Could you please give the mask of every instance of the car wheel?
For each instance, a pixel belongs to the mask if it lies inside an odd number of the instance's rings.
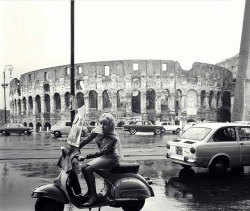
[[[177,134],[179,134],[181,130],[179,129],[181,128],[177,128],[175,132]]]
[[[6,130],[5,132],[3,129],[2,134],[3,135],[7,136]]]
[[[124,211],[140,211],[143,207],[145,203],[145,199],[141,200],[133,201],[127,201],[121,206]]]
[[[212,175],[219,176],[224,175],[226,172],[228,165],[227,161],[224,159],[221,158],[219,159],[214,160],[210,166],[209,167],[209,171]]]
[[[162,130],[158,128],[157,127],[154,131],[155,135],[157,135],[161,134]]]
[[[55,131],[54,134],[55,137],[61,137],[61,133],[59,131]]]
[[[64,209],[64,204],[53,199],[49,198],[38,198],[35,205],[35,211],[63,211]]]
[[[130,134],[134,135],[136,133],[136,129],[130,129]]]
[[[23,133],[25,135],[29,135],[29,134],[28,130],[24,130]]]

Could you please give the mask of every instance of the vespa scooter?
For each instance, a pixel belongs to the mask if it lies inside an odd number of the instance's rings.
[[[125,211],[139,211],[143,208],[146,198],[153,197],[154,193],[150,184],[152,183],[149,178],[145,178],[138,174],[139,167],[139,163],[120,163],[120,165],[116,167],[108,174],[101,172],[95,172],[103,178],[104,182],[104,189],[103,194],[99,192],[97,201],[93,205],[89,206],[84,205],[88,200],[89,198],[83,195],[81,189],[77,174],[73,167],[67,172],[67,165],[63,165],[59,176],[55,179],[54,184],[47,184],[39,187],[32,190],[31,197],[38,199],[35,205],[35,211],[64,211],[64,204],[73,204],[76,208],[82,209],[98,207],[100,211],[102,206],[120,207]],[[71,146],[61,148],[62,154],[61,160],[68,161],[70,160],[72,167],[73,165],[72,161],[75,159],[83,161],[85,159],[75,153],[72,154],[70,151],[76,151],[71,149],[73,147]]]
[[[64,211],[64,205],[70,203],[80,209],[87,209],[91,210],[93,207],[97,207],[100,211],[101,207],[106,206],[121,208],[125,211],[140,211],[143,207],[146,199],[155,195],[150,184],[152,183],[149,178],[145,178],[138,174],[139,168],[139,163],[121,163],[113,169],[107,174],[100,171],[95,172],[104,180],[104,186],[103,193],[98,194],[99,197],[93,205],[89,206],[84,205],[90,198],[82,194],[81,187],[77,174],[74,169],[74,165],[73,160],[83,161],[85,158],[80,156],[79,146],[85,111],[85,107],[81,107],[75,116],[70,133],[69,134],[66,147],[61,147],[61,156],[57,164],[61,169],[59,176],[55,179],[53,184],[46,184],[32,190],[31,197],[37,199],[35,206],[35,211]]]

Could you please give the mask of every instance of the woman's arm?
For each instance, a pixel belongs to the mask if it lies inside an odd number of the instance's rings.
[[[81,140],[79,147],[80,149],[87,144],[93,140],[93,139],[98,135],[94,133],[90,133],[90,135],[89,135],[85,138]]]

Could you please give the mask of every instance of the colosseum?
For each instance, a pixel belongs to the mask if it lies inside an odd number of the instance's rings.
[[[195,62],[190,70],[183,70],[179,62],[171,60],[122,60],[118,61],[107,61],[82,63],[75,64],[75,86],[76,108],[85,104],[87,109],[86,121],[96,121],[100,114],[104,112],[110,112],[116,117],[117,125],[133,118],[138,118],[150,120],[154,122],[159,121],[186,121],[191,118],[197,121],[203,118],[209,121],[230,121],[231,115],[231,104],[233,100],[235,84],[235,78],[233,72],[219,63],[217,65]],[[33,127],[37,130],[48,130],[55,123],[59,120],[70,120],[70,100],[71,96],[70,91],[70,65],[64,65],[31,71],[21,75],[20,79],[15,78],[10,83],[10,110],[12,122],[19,122],[29,126]]]

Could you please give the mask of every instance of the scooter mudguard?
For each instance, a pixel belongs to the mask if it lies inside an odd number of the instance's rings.
[[[32,190],[31,197],[34,198],[40,198],[44,197],[51,198],[63,203],[64,204],[68,204],[69,202],[68,198],[67,197],[61,188],[53,184],[46,184]]]
[[[138,179],[133,177],[125,177],[127,178],[122,178],[116,181],[111,189],[111,193],[115,200],[116,199],[143,199],[147,198],[152,197],[152,194],[150,188],[152,187],[149,187],[144,183]]]

